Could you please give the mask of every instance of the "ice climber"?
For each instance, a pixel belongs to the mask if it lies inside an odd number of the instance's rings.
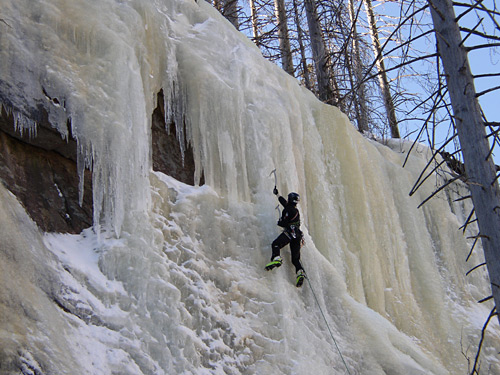
[[[300,214],[296,204],[300,201],[300,195],[292,191],[288,196],[288,200],[281,196],[279,196],[278,190],[275,186],[273,193],[278,196],[278,200],[284,208],[280,218],[277,224],[285,230],[276,238],[272,244],[272,251],[271,262],[266,265],[265,269],[269,271],[276,267],[280,267],[282,263],[282,259],[280,255],[280,250],[289,243],[290,245],[292,262],[296,269],[296,286],[298,287],[302,286],[306,275],[300,261],[300,249],[302,244],[303,234],[300,228]]]

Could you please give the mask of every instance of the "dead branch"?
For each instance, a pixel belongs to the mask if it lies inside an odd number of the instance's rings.
[[[431,110],[428,117],[427,117],[422,126],[415,140],[412,144],[412,145],[408,151],[402,166],[404,168],[408,160],[409,156],[415,145],[425,129],[426,129],[428,123],[432,115],[432,110]],[[422,105],[429,100],[434,98],[436,96],[440,97],[438,102],[434,101],[433,107],[431,108],[435,108],[440,102],[444,100],[444,96],[443,95],[439,95],[441,90],[441,88],[437,89],[432,95],[423,102],[421,103]],[[453,119],[453,116],[449,118]]]
[[[460,27],[460,30],[463,31],[468,32],[469,35],[467,37],[472,34],[486,39],[495,40],[499,40],[500,42],[500,37],[498,36],[486,34],[476,30],[475,29],[476,28],[480,25],[483,19],[482,18],[475,27],[474,29],[471,29],[464,27]],[[462,44],[464,41],[463,39]]]
[[[487,74],[483,74],[473,75],[473,78],[485,78],[496,77],[500,76],[500,73],[485,73]]]
[[[466,51],[468,52],[479,49],[495,47],[499,47],[500,45],[500,43],[488,43],[490,44],[485,44],[477,45],[473,46],[465,47]]]
[[[452,3],[455,5],[467,6],[468,9],[461,14],[455,18],[455,22],[457,22],[463,17],[469,13],[473,10],[478,8],[481,2],[485,0],[479,0],[476,4],[470,5],[472,4],[466,4]]]
[[[471,223],[477,221],[477,219],[470,221],[475,212],[475,209],[473,208],[470,213],[468,217],[463,226],[458,229],[463,229],[463,230],[464,235],[467,228],[467,226]]]
[[[466,261],[467,263],[470,258],[476,245],[479,238],[480,237],[476,237],[474,240],[474,241],[473,245],[472,245],[468,255],[466,259]]]
[[[466,199],[470,199],[473,197],[470,195],[462,197],[461,197],[454,200],[454,202],[458,202]]]
[[[463,177],[461,176],[463,175],[459,175],[449,180],[443,185],[436,190],[428,197],[422,202],[420,204],[417,208],[419,208],[422,206],[436,195],[441,191],[454,182]]]
[[[409,194],[411,197],[418,189],[432,174],[434,172],[444,163],[447,161],[445,160],[444,159],[439,163],[438,164],[436,160],[437,165],[431,170],[423,180],[421,180],[423,175],[432,162],[435,161],[436,156],[441,153],[441,150],[445,150],[444,149],[449,142],[450,142],[455,138],[456,134],[455,135],[447,140],[439,149],[435,151],[430,159],[427,163],[426,165],[421,172],[416,182],[412,188]]]
[[[491,295],[489,296],[484,298],[478,301],[478,303],[483,303],[488,301],[492,299],[493,299],[493,295]]]
[[[500,86],[496,86],[496,87],[491,88],[481,92],[475,94],[476,98],[477,98],[483,95],[491,92],[500,89]]]
[[[482,11],[496,15],[500,16],[500,13],[490,9],[485,8],[481,3],[478,3],[479,7],[479,8],[474,5],[469,4],[465,3],[453,2],[454,7],[455,6],[471,8],[470,10],[476,9],[474,10]],[[461,18],[462,17],[462,13],[459,17]]]
[[[398,25],[386,39],[385,43],[381,46],[379,54],[375,58],[371,65],[367,68],[365,76],[362,81],[364,83],[378,76],[380,74],[376,74],[367,78],[368,72],[370,72],[376,64],[377,60],[381,58],[381,54],[385,49],[387,45],[392,39],[394,36],[407,21],[412,21],[417,14],[424,11],[428,8],[428,4],[426,4],[409,15],[403,20],[400,21]]]
[[[473,29],[464,28],[460,28],[461,31],[467,31],[468,33],[462,40],[459,45],[459,46],[463,46],[464,45],[466,40],[472,35],[477,35],[476,33],[476,29],[481,25],[484,19],[482,17],[475,26]]]
[[[414,63],[423,60],[434,57],[439,56],[439,54],[438,53],[434,53],[432,54],[431,54],[420,56],[410,60],[406,61],[403,63],[399,64],[387,69],[385,69],[385,72],[389,72]],[[362,82],[366,82],[376,77],[381,74],[380,72],[371,75],[362,80],[364,81]]]
[[[479,341],[478,350],[475,359],[473,368],[471,373],[472,374],[470,375],[479,374],[479,369],[475,369],[477,368],[479,362],[479,358],[482,347],[484,340],[487,327],[493,316],[497,315],[496,311],[495,313],[496,307],[494,307],[491,311],[482,329],[480,343]]]
[[[466,273],[466,277],[467,276],[475,270],[481,267],[486,265],[486,262],[482,263],[474,267]]]

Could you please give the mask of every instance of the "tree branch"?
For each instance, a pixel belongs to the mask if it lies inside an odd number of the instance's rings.
[[[476,29],[480,26],[483,20],[483,18],[482,17],[474,27],[473,29],[464,28],[460,28],[461,31],[467,31],[468,33],[462,40],[459,45],[459,46],[463,46],[466,40],[472,35],[478,35],[474,33],[476,33]]]
[[[476,237],[474,240],[473,245],[472,245],[468,255],[466,259],[466,261],[467,263],[470,258],[476,245],[479,238],[480,237]]]
[[[417,208],[419,208],[422,206],[432,198],[445,188],[454,182],[462,177],[462,175],[459,175],[449,180],[443,185],[436,190],[420,204]]]
[[[500,43],[490,43],[488,44],[484,44],[467,47],[465,47],[466,51],[468,52],[479,49],[486,48],[496,47],[500,47]]]
[[[496,307],[494,307],[491,311],[482,329],[480,343],[479,341],[478,350],[475,359],[473,368],[471,374],[472,375],[475,373],[478,374],[478,370],[476,370],[479,360],[479,358],[482,347],[484,340],[487,327],[493,316],[497,315],[496,311],[495,313]]]
[[[483,95],[496,90],[500,89],[500,86],[496,86],[496,87],[491,88],[481,92],[475,94],[476,98],[477,98]]]
[[[467,32],[470,34],[468,35],[473,34],[482,37],[486,39],[496,40],[500,41],[500,37],[498,36],[486,34],[479,31],[476,31],[475,28],[477,28],[479,26],[483,19],[481,19],[481,21],[476,25],[474,29],[464,28],[466,27],[460,27],[460,30],[463,31]],[[461,41],[464,42],[464,41],[465,40]]]
[[[486,262],[482,263],[474,267],[466,273],[466,275],[467,277],[470,273],[479,268],[486,265]]]
[[[470,221],[475,212],[475,209],[473,208],[470,213],[468,217],[463,226],[458,229],[463,229],[463,230],[464,235],[467,228],[467,226],[471,223],[477,221],[477,217],[475,220],[471,221]]]
[[[492,299],[494,297],[491,295],[489,296],[484,298],[478,301],[478,303],[483,303],[487,301]]]
[[[485,74],[474,75],[473,77],[474,79],[477,78],[484,78],[495,77],[500,76],[500,73],[487,73]]]
[[[488,9],[484,7],[481,3],[480,8],[475,7],[475,5],[473,5],[465,3],[453,2],[454,7],[455,6],[464,7],[475,9],[479,11],[483,11],[489,13],[500,16],[500,13],[493,10]],[[462,14],[459,16],[457,17],[462,17]]]
[[[398,26],[395,29],[386,39],[385,43],[381,46],[380,51],[380,52],[375,58],[371,65],[367,70],[367,74],[371,71],[376,64],[377,60],[381,57],[380,55],[387,45],[392,39],[393,37],[405,23],[409,20],[413,20],[416,15],[421,12],[426,10],[428,6],[428,3],[409,15],[403,20],[399,22]],[[363,83],[379,75],[377,74],[366,78],[366,74],[362,81]]]
[[[433,155],[423,169],[416,182],[408,195],[412,196],[420,187],[442,164],[447,163],[447,160],[444,159],[439,163],[436,162],[437,165],[429,172],[425,178],[421,180],[422,176],[429,166],[435,159],[438,154],[441,154],[441,150],[444,150],[445,146],[456,136],[453,136],[446,141],[437,151],[435,151]],[[460,151],[458,150],[451,154],[450,156]]]
[[[485,0],[480,0],[476,2],[477,3],[472,5],[470,4],[465,4],[468,7],[468,9],[464,12],[455,18],[455,22],[458,23],[459,20],[473,10],[480,6],[480,2],[481,3]],[[455,3],[452,4],[457,5],[464,5],[464,4]]]
[[[439,56],[437,52],[432,54],[426,55],[418,57],[400,64],[394,66],[390,68],[384,70],[384,72],[389,72],[400,68],[404,66],[410,65],[418,61],[424,60],[428,58]],[[381,72],[377,72],[377,73],[371,75],[363,79],[363,82],[366,82],[376,77],[381,74]]]

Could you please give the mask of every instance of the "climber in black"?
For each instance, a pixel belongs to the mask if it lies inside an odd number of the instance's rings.
[[[300,228],[300,213],[297,207],[297,203],[301,200],[299,194],[293,192],[288,195],[288,200],[279,195],[277,188],[275,186],[273,193],[278,196],[279,202],[283,205],[284,209],[280,218],[277,224],[285,230],[276,238],[272,244],[272,251],[271,262],[266,265],[265,269],[268,271],[280,266],[282,263],[282,259],[280,255],[280,249],[289,244],[290,244],[292,262],[296,269],[297,278],[296,281],[296,286],[300,287],[303,283],[305,277],[305,273],[300,262],[300,250],[303,238],[303,234]]]

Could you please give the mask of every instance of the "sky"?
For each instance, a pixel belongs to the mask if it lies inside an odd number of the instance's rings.
[[[474,50],[469,53],[469,60],[472,72],[476,75],[482,74],[495,73],[500,70],[500,46],[486,49]],[[393,28],[384,24],[393,24],[399,20],[402,11],[401,2],[397,1],[382,2],[372,1],[376,14],[385,20],[378,23],[380,37],[383,44]],[[420,94],[425,97],[422,80],[409,77],[410,72],[396,70],[389,73],[391,84],[398,91],[404,91],[411,98],[415,94]],[[462,25],[471,29],[475,27],[478,19],[482,17],[482,23],[476,30],[492,34],[500,37],[500,27],[495,31],[495,23],[483,12],[471,12],[460,20]],[[400,133],[403,138],[414,140],[422,125],[422,120],[410,120],[411,117],[417,116],[421,119],[425,114],[412,112],[408,117],[401,112],[398,115],[400,122]],[[489,121],[500,121],[500,111],[497,102],[498,91],[485,94],[479,98],[479,102],[486,116]],[[432,33],[429,36],[414,43],[415,52],[409,54],[415,57],[435,52],[435,38]],[[443,117],[435,116],[438,124],[434,130],[435,144],[439,147],[450,134],[449,120]],[[478,93],[494,87],[500,87],[500,76],[496,77],[479,78],[474,82]],[[413,19],[422,25],[413,28],[413,36],[420,31],[429,30],[432,26],[430,14],[428,9]],[[412,68],[421,72],[435,71],[435,58],[427,62],[420,61],[412,64]],[[360,1],[356,4],[362,8],[359,14],[358,29],[359,33],[367,32],[364,8]],[[386,58],[386,68],[400,63],[400,51],[396,51]],[[484,39],[478,36],[470,36],[465,43],[468,46],[485,43]],[[403,112],[410,112],[415,106],[416,102],[399,103]],[[488,8],[495,9],[495,0],[486,0],[482,3]],[[496,163],[500,165],[500,150],[498,146],[493,155]],[[419,140],[424,143],[428,142],[427,135],[433,136],[430,129],[429,134],[423,133]],[[400,35],[402,41],[410,35],[405,29]],[[386,50],[390,50],[396,44],[388,42]],[[456,10],[456,14],[460,14],[465,8],[460,6]],[[452,152],[455,146],[451,143],[446,150]],[[249,13],[245,2],[241,4],[245,12]],[[383,105],[379,103],[379,111],[383,114]],[[251,30],[245,30],[246,35],[250,36]],[[413,12],[413,8],[404,7],[411,10],[407,14]],[[280,66],[280,60],[275,61]],[[432,87],[427,89],[434,91]],[[364,36],[369,40],[368,35]],[[500,23],[497,18],[496,22]]]
[[[474,50],[469,53],[469,62],[471,69],[473,75],[496,73],[500,71],[500,47],[493,47],[486,49]],[[479,98],[479,102],[486,116],[489,121],[500,121],[500,110],[498,106],[498,91],[484,95]],[[474,28],[479,17],[483,19],[478,31],[487,32],[491,34],[495,26],[491,20],[483,13],[470,12],[467,16],[463,17],[461,21],[461,25],[470,29]],[[490,88],[500,86],[500,76],[492,78],[479,78],[475,80],[476,93],[479,93]],[[448,135],[449,125],[444,126],[440,125],[437,132],[437,137],[442,139],[437,144],[441,144]],[[465,43],[466,46],[472,46],[478,44],[484,44],[485,40],[478,36],[473,35],[468,38]],[[435,50],[433,34],[430,39],[425,42],[430,51]],[[381,13],[390,8],[396,6],[397,3],[392,2],[386,5],[381,5],[380,10]],[[496,152],[493,154],[496,164],[500,164],[500,150],[497,145]],[[482,2],[490,9],[494,9],[494,1],[490,0]],[[454,10],[458,16],[465,8],[459,7]],[[499,35],[499,29],[494,34]],[[388,12],[395,12],[393,9]],[[408,125],[410,130],[412,125]],[[430,16],[427,12],[426,17]]]
[[[496,73],[500,72],[500,47],[493,47],[485,49],[475,50],[469,53],[469,63],[473,75]],[[473,29],[482,17],[481,25],[477,27],[477,31],[500,36],[500,28],[495,29],[495,23],[483,12],[476,12],[472,11],[460,20],[460,26]],[[480,97],[479,101],[488,121],[500,121],[500,110],[498,106],[498,91],[486,94]],[[399,19],[401,10],[400,2],[378,2],[374,1],[375,13],[379,15],[384,15],[386,22],[390,22],[391,18],[395,22]],[[435,53],[435,37],[431,33],[429,36],[414,43],[416,50],[412,55],[417,58],[421,55]],[[421,79],[418,82],[399,77],[401,81],[396,78],[397,70],[389,74],[394,83],[400,82],[402,88],[407,89],[408,94],[412,92],[418,93],[422,92]],[[400,126],[400,131],[403,137],[407,136],[409,140],[414,140],[416,133],[422,125],[422,121],[404,121]],[[500,76],[496,77],[480,78],[475,80],[476,93],[479,93],[494,87],[500,87]],[[450,134],[449,121],[446,116],[443,122],[438,124],[435,130],[436,144],[439,147]],[[419,31],[426,31],[432,27],[429,10],[423,12],[413,19],[423,25],[413,29],[413,36]],[[435,58],[431,58],[429,62],[420,61],[411,65],[414,69],[423,71],[436,69]],[[486,43],[485,39],[479,36],[471,35],[465,42],[466,47]],[[400,58],[397,57],[398,51],[386,59],[386,67],[400,63]],[[493,155],[496,164],[500,164],[500,149],[498,145]],[[489,9],[495,9],[495,0],[487,0],[482,3]],[[462,13],[466,7],[456,7],[454,12],[458,15]],[[380,27],[379,31],[381,37],[387,36],[387,32]],[[426,134],[423,134],[419,141],[427,142]],[[451,153],[455,145],[451,145],[446,149]],[[410,14],[415,9],[411,8],[406,14]],[[404,37],[408,37],[408,31],[403,33]],[[497,15],[497,24],[500,22]],[[465,38],[465,32],[461,35]]]

